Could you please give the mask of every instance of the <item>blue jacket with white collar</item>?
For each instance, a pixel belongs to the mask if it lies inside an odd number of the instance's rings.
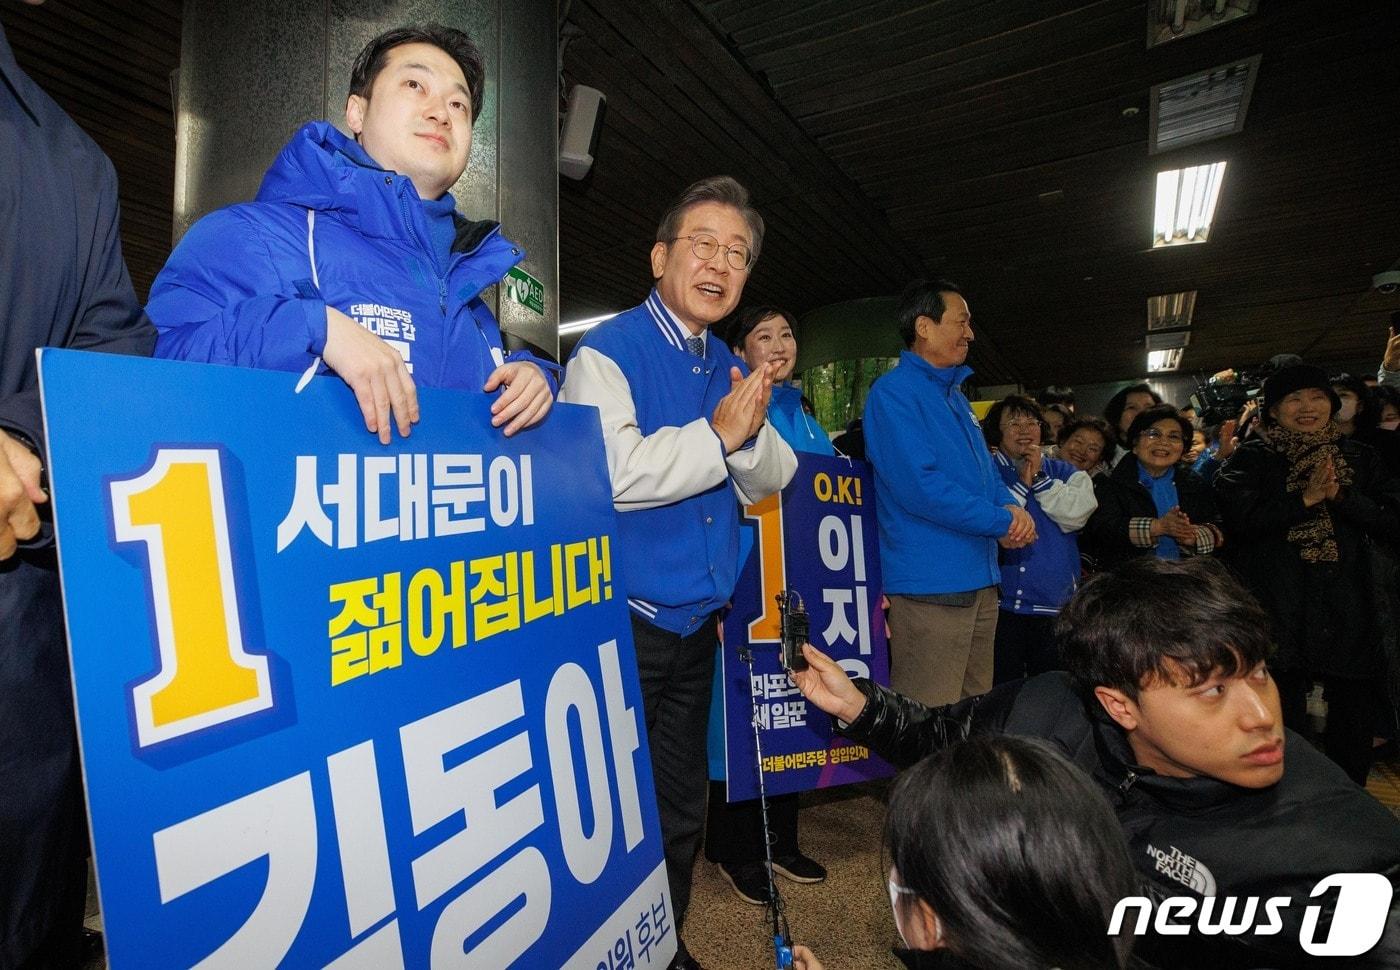
[[[705,334],[704,357],[697,357],[685,347],[689,332],[679,324],[653,289],[646,302],[595,327],[584,336],[569,363],[559,400],[598,407],[619,523],[618,549],[631,609],[650,624],[688,636],[729,600],[738,576],[739,503],[752,504],[781,489],[796,470],[796,457],[769,422],[742,448],[728,455],[709,423],[717,404],[731,390],[730,367],[747,373],[741,360],[713,335]]]

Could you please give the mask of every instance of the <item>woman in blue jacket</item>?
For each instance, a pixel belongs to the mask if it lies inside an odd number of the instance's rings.
[[[836,452],[824,429],[804,410],[801,390],[790,382],[796,360],[795,319],[786,311],[770,306],[751,306],[738,311],[718,328],[735,354],[742,358],[751,371],[774,359],[780,362],[768,410],[769,421],[794,451],[832,455]],[[761,811],[757,800],[727,804],[725,782],[711,780],[705,852],[742,900],[761,905],[768,901],[768,876],[764,869],[765,853]],[[773,836],[773,872],[798,883],[817,883],[826,878],[826,868],[801,853],[797,843],[798,798],[796,794],[770,797],[768,814]],[[711,734],[723,723],[718,666],[711,710]]]

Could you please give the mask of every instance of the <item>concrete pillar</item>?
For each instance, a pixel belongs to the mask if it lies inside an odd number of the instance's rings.
[[[397,26],[434,21],[466,31],[484,52],[487,70],[484,104],[473,128],[473,146],[467,171],[452,190],[461,212],[471,219],[496,219],[527,254],[520,268],[543,286],[543,314],[505,294],[505,283],[487,294],[512,347],[526,342],[558,356],[557,4],[553,0],[237,0],[186,0],[178,88],[174,233],[176,241],[195,220],[215,208],[254,197],[266,167],[293,132],[306,121],[328,119],[343,131],[349,72],[355,55],[371,37]]]

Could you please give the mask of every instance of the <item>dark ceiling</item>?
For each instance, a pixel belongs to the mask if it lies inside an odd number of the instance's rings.
[[[1146,297],[1191,288],[1200,292],[1183,370],[1246,364],[1288,349],[1331,362],[1378,358],[1388,315],[1400,302],[1369,291],[1370,276],[1400,259],[1400,3],[1258,0],[1256,14],[1152,49],[1146,47],[1148,1],[1014,2],[1007,0],[574,0],[567,4],[565,79],[603,89],[609,99],[593,172],[584,183],[562,180],[560,195],[561,320],[567,321],[632,306],[649,286],[646,258],[657,218],[671,197],[695,178],[727,171],[748,184],[770,228],[747,295],[804,313],[841,301],[891,294],[916,274],[947,274],[966,287],[980,339],[972,359],[985,383],[1092,382],[1142,374]],[[112,156],[120,178],[125,253],[142,296],[169,249],[174,147],[168,75],[179,57],[180,0],[53,0],[39,9],[0,1],[0,18],[21,63]],[[1163,155],[1148,155],[1150,86],[1257,54],[1260,67],[1243,132]],[[1221,158],[1229,161],[1215,227],[1205,245],[1149,251],[1155,171]]]
[[[986,382],[1091,382],[1143,373],[1146,297],[1192,288],[1200,294],[1183,370],[1248,364],[1285,350],[1337,361],[1378,359],[1389,312],[1400,300],[1369,293],[1370,277],[1400,258],[1400,3],[1260,0],[1252,16],[1148,50],[1144,0],[1081,2],[790,0],[574,0],[567,18],[584,32],[566,49],[566,77],[604,90],[610,101],[590,182],[561,185],[561,286],[565,320],[627,306],[646,288],[644,256],[658,215],[670,197],[692,178],[725,171],[748,183],[773,229],[746,295],[805,312],[834,301],[892,293],[916,273],[948,275],[965,286],[982,341],[972,358]],[[1161,156],[1147,154],[1150,86],[1257,54],[1262,63],[1243,132]],[[1207,244],[1150,252],[1155,171],[1222,158],[1229,161],[1215,227]],[[1061,192],[1059,204],[1044,205],[1040,195]]]
[[[113,161],[119,184],[123,249],[138,295],[144,300],[151,282],[170,252],[175,161],[175,130],[169,76],[179,62],[182,0],[145,0],[119,3],[59,0],[35,7],[0,0],[0,19],[19,64],[94,139]]]

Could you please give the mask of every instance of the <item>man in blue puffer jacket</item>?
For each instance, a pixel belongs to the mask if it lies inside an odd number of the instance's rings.
[[[153,285],[148,313],[159,332],[156,356],[300,372],[331,369],[353,389],[369,430],[388,443],[392,426],[405,436],[418,416],[416,384],[491,392],[505,388],[493,406],[493,423],[509,434],[542,420],[553,403],[553,384],[529,353],[504,354],[498,324],[479,295],[524,257],[492,221],[470,222],[457,213],[449,190],[467,167],[474,119],[481,109],[484,80],[482,55],[465,33],[436,25],[392,30],[370,41],[353,65],[345,119],[354,141],[326,122],[307,123],[283,149],[267,173],[255,201],[215,211],[190,228]]]
[[[973,372],[963,365],[973,338],[970,310],[958,287],[948,282],[918,280],[906,287],[898,303],[900,331],[907,348],[896,367],[873,384],[864,411],[866,451],[874,468],[882,574],[890,605],[892,687],[929,705],[950,703],[991,689],[993,672],[993,642],[997,619],[998,541],[1006,548],[1021,548],[1036,538],[1034,520],[1013,498],[993,466],[971,406],[959,387]]]

